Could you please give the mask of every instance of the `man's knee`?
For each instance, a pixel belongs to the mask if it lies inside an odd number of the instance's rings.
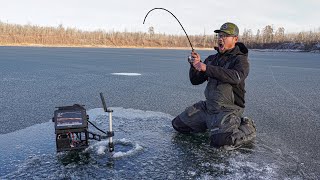
[[[236,146],[247,143],[253,140],[256,136],[256,128],[254,123],[253,120],[250,119],[246,117],[245,117],[241,119],[241,124],[239,128],[239,133],[233,135],[234,143]]]
[[[233,145],[233,143],[231,135],[235,133],[235,131],[238,131],[238,128],[240,124],[240,117],[238,117],[233,114],[229,115],[224,117],[220,116],[221,120],[220,119],[220,123],[218,126],[214,127],[210,130],[211,137],[210,138],[210,145],[217,148],[226,145]]]
[[[233,143],[230,134],[231,136],[232,132],[223,132],[225,133],[220,133],[212,134],[211,137],[210,142],[210,146],[218,148],[225,145],[233,145]]]
[[[179,117],[178,115],[177,117],[172,120],[172,125],[175,130],[181,133],[189,133],[193,130],[183,122]]]
[[[235,124],[231,123],[229,127],[228,124],[224,124],[223,127],[215,130],[211,131],[211,141],[210,145],[214,147],[220,147],[225,145],[229,145],[238,146],[247,143],[251,141],[255,138],[256,134],[256,130],[254,122],[251,119],[247,118],[241,118],[241,121],[240,126],[235,126]]]

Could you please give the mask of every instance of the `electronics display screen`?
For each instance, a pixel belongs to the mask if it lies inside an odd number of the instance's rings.
[[[74,126],[78,126],[83,124],[83,115],[81,111],[59,111],[61,112],[57,112],[56,117],[56,126],[59,127],[63,127],[68,126],[66,127]]]

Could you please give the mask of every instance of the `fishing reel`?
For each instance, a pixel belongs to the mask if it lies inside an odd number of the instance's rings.
[[[192,56],[188,56],[188,62],[192,65],[194,61],[194,58]]]
[[[56,138],[56,146],[57,152],[66,151],[79,150],[83,150],[89,146],[89,139],[100,141],[103,139],[109,138],[109,150],[110,152],[114,151],[114,146],[112,140],[113,135],[114,137],[114,133],[112,130],[112,114],[113,110],[107,109],[105,101],[102,93],[100,93],[101,100],[103,105],[104,111],[109,113],[109,131],[105,132],[97,127],[91,122],[89,121],[89,117],[86,112],[84,105],[75,104],[71,106],[65,106],[57,107],[58,109],[54,111],[54,117],[51,119],[54,123]],[[88,122],[97,129],[105,135],[101,135],[88,131]]]

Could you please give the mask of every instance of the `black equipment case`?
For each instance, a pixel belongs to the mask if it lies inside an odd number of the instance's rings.
[[[78,150],[84,149],[88,147],[89,132],[88,131],[88,115],[86,114],[86,110],[83,106],[78,104],[74,104],[73,106],[67,106],[57,107],[58,109],[54,111],[54,116],[52,120],[55,124],[56,144],[57,152],[63,151]]]

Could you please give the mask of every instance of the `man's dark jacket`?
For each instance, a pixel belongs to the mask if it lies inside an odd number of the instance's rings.
[[[208,77],[213,78],[222,83],[229,83],[232,87],[234,95],[235,104],[243,108],[245,107],[245,102],[244,98],[245,94],[245,80],[248,75],[249,71],[248,50],[244,44],[237,42],[235,48],[228,50],[223,54],[218,52],[217,54],[211,55],[206,58],[204,62],[207,66],[205,72],[200,72],[196,70],[192,65],[189,72],[190,81],[194,85],[202,84],[202,83],[208,80]]]

